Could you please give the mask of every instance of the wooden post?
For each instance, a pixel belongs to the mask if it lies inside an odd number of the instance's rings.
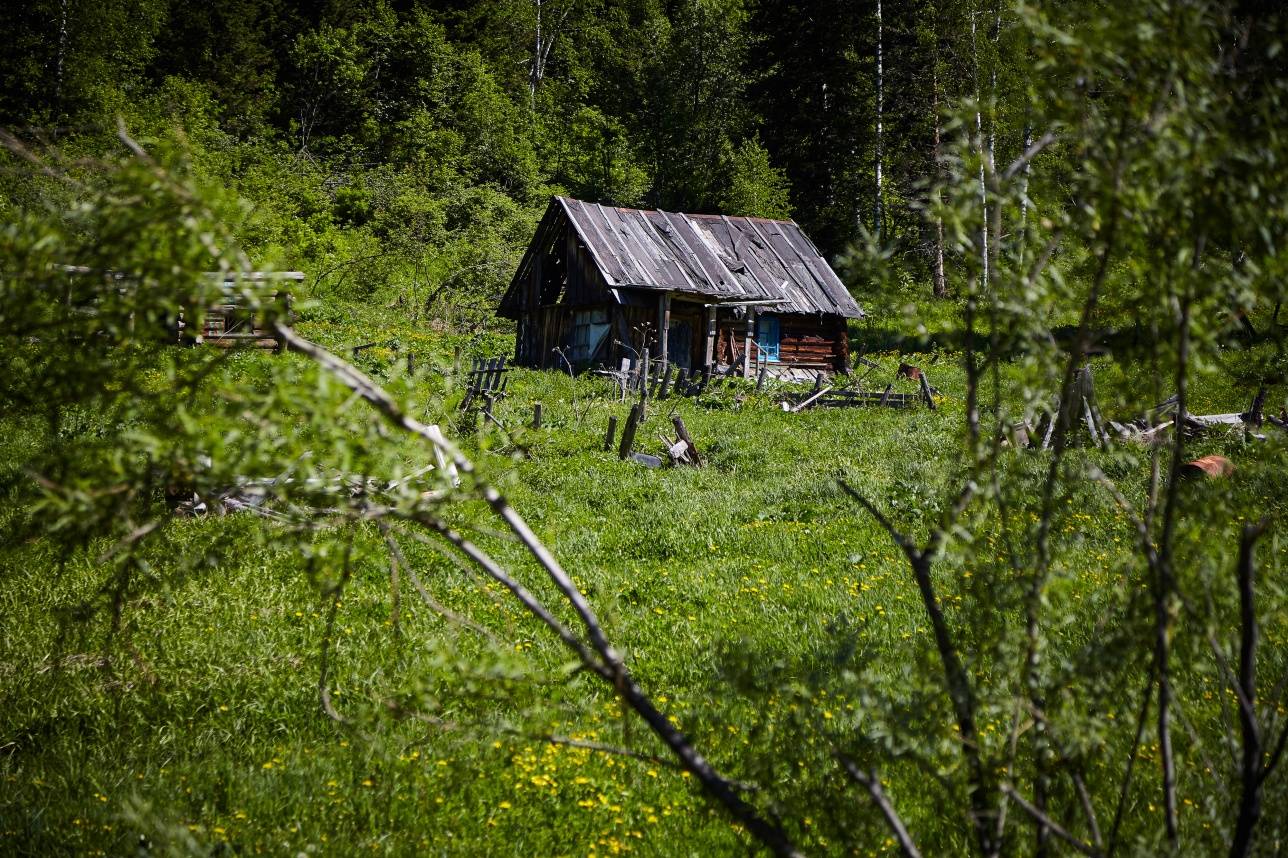
[[[669,366],[669,330],[671,318],[671,292],[664,292],[659,298],[659,358],[664,368]]]
[[[764,387],[767,375],[768,365],[767,361],[761,365],[758,375],[755,391],[758,393],[762,391]]]
[[[407,354],[406,359],[407,371],[408,375],[415,375],[414,353],[409,351]]]
[[[744,339],[743,370],[742,374],[744,378],[751,378],[751,354],[752,346],[755,334],[756,322],[756,314],[753,308],[747,307],[746,325]]]
[[[615,437],[618,420],[617,416],[610,416],[608,422],[604,443],[604,451],[611,451]]]
[[[637,402],[632,408],[622,435],[619,451],[619,458],[624,460],[631,454],[636,431],[642,416],[642,406]]]
[[[542,402],[535,402],[533,405],[533,410],[532,429],[540,429],[542,424]]]
[[[688,450],[692,455],[695,465],[699,467],[703,466],[703,460],[684,423],[681,417],[677,415],[673,419],[673,425],[679,439],[688,445]]]
[[[640,406],[640,420],[643,420],[645,416],[644,410],[647,402],[650,370],[650,353],[648,348],[644,348],[642,354],[640,373],[639,404]]]
[[[884,390],[878,403],[879,406],[884,406],[887,404],[893,388],[893,383],[889,383]]]
[[[664,372],[659,393],[657,397],[660,400],[665,400],[668,396],[669,386],[670,388],[674,368],[672,364],[667,363]]]
[[[717,307],[711,306],[707,308],[707,323],[706,342],[704,366],[709,370],[714,365],[715,343],[717,328]]]
[[[936,405],[933,399],[926,374],[922,371],[920,378],[921,393],[926,403],[930,410],[936,410]]]

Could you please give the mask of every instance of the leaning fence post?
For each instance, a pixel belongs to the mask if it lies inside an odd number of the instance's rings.
[[[660,401],[667,399],[672,379],[674,366],[668,362],[663,377],[659,393],[657,397]]]
[[[533,407],[532,429],[540,429],[542,424],[542,402],[534,402]]]
[[[936,406],[930,388],[926,374],[923,371],[920,375],[920,383],[922,396],[930,410],[936,410]]]
[[[642,416],[642,404],[636,403],[632,408],[622,435],[619,451],[619,458],[625,460],[631,453],[637,428]]]
[[[611,451],[616,433],[618,418],[615,416],[609,416],[607,429],[604,441],[604,451]]]
[[[699,467],[703,466],[703,459],[691,437],[681,417],[677,414],[673,419],[673,425],[677,433],[677,437],[687,445],[688,450],[691,454],[695,465]]]

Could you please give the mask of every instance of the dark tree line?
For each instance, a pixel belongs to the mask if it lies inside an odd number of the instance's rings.
[[[166,0],[24,0],[0,10],[0,28],[6,33],[0,102],[0,125],[58,138],[114,129],[116,114],[213,128],[221,147],[278,147],[308,154],[332,174],[347,178],[374,165],[409,172],[433,195],[450,183],[493,187],[521,206],[535,207],[552,189],[599,201],[687,210],[796,217],[828,255],[840,254],[867,232],[882,236],[917,279],[928,283],[938,253],[937,234],[924,215],[930,186],[938,177],[936,136],[971,133],[970,126],[942,127],[947,105],[977,94],[986,105],[982,131],[1009,159],[1023,147],[1024,46],[1008,40],[1010,7],[957,0],[886,3],[879,28],[876,2],[743,0],[488,0],[484,2],[298,2],[247,0],[197,6]],[[879,85],[882,135],[876,133]],[[877,41],[884,51],[878,82]]]

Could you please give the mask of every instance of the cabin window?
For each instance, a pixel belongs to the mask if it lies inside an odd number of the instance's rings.
[[[776,316],[762,315],[757,318],[756,339],[756,344],[761,353],[765,355],[767,362],[779,362],[780,328],[780,321]]]
[[[610,329],[607,310],[602,308],[574,312],[569,359],[575,361],[590,361],[596,355],[607,336]]]

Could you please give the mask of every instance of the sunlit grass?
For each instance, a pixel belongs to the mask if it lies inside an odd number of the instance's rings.
[[[426,611],[405,585],[396,627],[391,612],[388,569],[365,552],[337,613],[333,699],[354,724],[341,726],[322,716],[316,688],[326,607],[292,551],[254,548],[259,519],[238,517],[177,521],[150,559],[164,579],[167,553],[245,541],[217,565],[155,587],[130,606],[104,664],[104,624],[59,623],[98,583],[91,553],[60,567],[57,547],[40,538],[6,548],[0,588],[0,839],[8,853],[122,854],[145,842],[180,851],[282,854],[709,854],[739,851],[745,838],[666,761],[618,756],[532,737],[547,735],[663,753],[638,722],[624,715],[605,688],[571,671],[567,653],[495,587],[483,587],[422,544],[403,546],[437,599],[488,628],[498,645]],[[600,381],[518,371],[496,413],[509,433],[457,422],[467,446],[585,590],[643,685],[721,769],[771,788],[825,783],[829,736],[842,736],[865,718],[865,696],[894,691],[931,652],[924,612],[902,556],[885,533],[845,498],[835,481],[847,479],[913,535],[923,535],[963,473],[961,375],[953,360],[918,356],[944,394],[939,410],[822,409],[791,415],[740,387],[702,401],[655,402],[636,446],[657,453],[674,408],[708,459],[706,469],[648,470],[600,449],[607,417],[627,413]],[[1133,564],[1131,527],[1103,493],[1088,484],[1063,501],[1056,536],[1066,544],[1050,596],[1066,609],[1051,646],[1073,652],[1097,634],[1096,617],[1143,585]],[[988,516],[970,564],[948,558],[936,570],[946,607],[972,661],[972,629],[991,609],[973,585],[979,575],[1006,580],[1003,540]],[[494,534],[481,504],[466,504],[450,514],[540,593],[549,589],[516,545]],[[1254,493],[1272,479],[1273,459],[1232,439],[1203,442],[1238,457]],[[932,795],[906,776],[889,784],[910,819],[937,826]],[[1144,486],[1144,458],[1104,461],[1133,498]],[[808,811],[790,823],[811,850],[833,847]],[[1044,466],[1040,454],[1022,453],[1004,465],[1017,479],[1037,480]],[[984,713],[982,739],[1001,747],[1009,726],[1006,711]],[[1214,410],[1239,410],[1241,392],[1214,382],[1208,398]],[[1211,676],[1188,677],[1202,700],[1225,692]],[[792,743],[788,771],[765,768],[780,742]],[[1236,523],[1215,511],[1206,527],[1228,537]],[[524,428],[537,399],[545,405],[542,430]],[[1282,633],[1267,627],[1267,648],[1282,661]],[[875,821],[870,852],[891,850]],[[363,528],[355,539],[375,549],[379,534]],[[952,825],[930,842],[953,844]],[[1132,718],[1132,700],[1109,718]],[[409,459],[430,453],[408,442]]]

